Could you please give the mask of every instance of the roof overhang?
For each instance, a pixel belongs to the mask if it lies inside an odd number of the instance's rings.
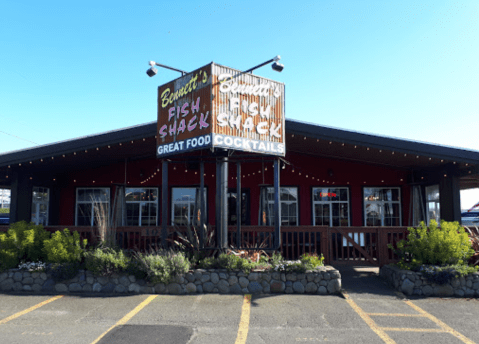
[[[461,176],[461,189],[479,187],[479,152],[475,151],[401,139],[387,137],[327,127],[286,119],[286,146],[287,154],[296,153],[391,167],[411,171],[431,171],[454,167]],[[7,153],[0,155],[0,186],[9,187],[11,180],[7,177],[12,169],[31,169],[36,173],[49,173],[53,171],[60,174],[73,169],[89,169],[130,160],[156,158],[155,139],[157,127],[156,121],[141,125],[36,147]]]

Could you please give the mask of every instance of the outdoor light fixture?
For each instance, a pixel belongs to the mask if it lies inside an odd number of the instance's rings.
[[[284,69],[284,65],[282,64],[276,63],[281,59],[280,55],[278,55],[274,57],[274,58],[267,61],[248,70],[243,72],[244,73],[249,73],[256,69],[261,67],[272,62],[274,62],[272,66],[272,69],[278,72],[280,72]]]
[[[281,59],[280,55],[278,55],[273,58],[263,63],[245,71],[241,74],[253,72],[252,71],[265,65],[273,62],[272,67],[272,69],[278,72],[280,72],[284,69],[284,65],[277,62]],[[181,70],[155,62],[156,61],[149,61],[149,65],[151,66],[146,72],[149,77],[152,77],[158,73],[158,70],[153,66],[157,66],[161,67],[182,73],[182,77],[188,73],[185,71]]]
[[[181,70],[171,67],[157,63],[154,61],[149,61],[149,65],[152,66],[146,72],[149,77],[151,77],[157,74],[158,70],[153,66],[157,66],[161,67],[175,71],[182,73],[182,76],[186,75],[188,73],[185,71]]]

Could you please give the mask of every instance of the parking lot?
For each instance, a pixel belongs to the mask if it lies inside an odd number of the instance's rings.
[[[71,344],[118,343],[295,343],[303,342],[370,343],[479,343],[479,304],[477,299],[426,299],[406,300],[394,295],[378,295],[346,292],[344,296],[288,295],[221,295],[215,294],[180,296],[152,295],[116,296],[17,295],[5,294],[0,295],[0,343],[67,343]]]

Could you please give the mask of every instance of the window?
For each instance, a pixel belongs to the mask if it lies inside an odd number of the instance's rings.
[[[48,224],[49,200],[49,189],[41,187],[33,187],[32,196],[32,210],[31,221],[37,225],[42,224],[40,225],[47,226]]]
[[[364,202],[364,208],[365,226],[401,226],[400,188],[363,188]]]
[[[298,191],[296,187],[280,187],[280,198],[281,226],[297,226],[299,222],[298,219]],[[274,226],[274,187],[261,188],[260,211],[260,223],[263,225]]]
[[[76,195],[76,207],[75,226],[93,226],[97,224],[98,220],[103,221],[103,220],[108,221],[110,206],[110,188],[78,188]]]
[[[231,188],[227,195],[228,201],[228,225],[232,226],[237,224],[237,214],[236,210],[237,204],[237,191]],[[249,190],[242,190],[241,207],[241,225],[250,225],[249,202]]]
[[[350,226],[349,211],[349,188],[313,188],[313,225],[318,226]]]
[[[440,199],[439,185],[434,185],[425,187],[426,197],[426,203],[427,223],[429,224],[431,219],[433,219],[440,223]]]
[[[126,188],[125,192],[126,208],[126,226],[157,226],[158,198],[158,188]]]
[[[200,219],[200,198],[199,200],[200,188],[198,187],[191,187],[189,188],[172,188],[172,225],[185,226],[183,225],[199,223]],[[204,190],[204,203],[206,208],[206,187]]]

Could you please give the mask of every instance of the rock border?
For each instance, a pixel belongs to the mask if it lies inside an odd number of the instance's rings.
[[[408,270],[402,270],[393,265],[385,265],[380,270],[380,276],[386,280],[395,290],[402,292],[406,295],[429,296],[437,296],[442,297],[446,296],[465,297],[479,297],[479,273],[474,273],[467,276],[453,279],[448,283],[440,285],[430,282],[421,273]]]
[[[248,274],[238,271],[203,269],[192,270],[186,274],[178,276],[169,284],[159,283],[155,284],[136,279],[134,275],[126,275],[114,274],[110,276],[95,276],[89,271],[82,270],[71,280],[58,282],[54,281],[49,273],[41,272],[31,272],[15,269],[0,273],[0,292],[55,293],[103,293],[126,294],[169,294],[174,295],[212,293],[229,294],[253,294],[257,293],[266,294],[278,293],[283,294],[338,294],[341,289],[341,277],[339,271],[330,266],[325,266],[305,273],[286,273],[270,271],[254,271]]]

